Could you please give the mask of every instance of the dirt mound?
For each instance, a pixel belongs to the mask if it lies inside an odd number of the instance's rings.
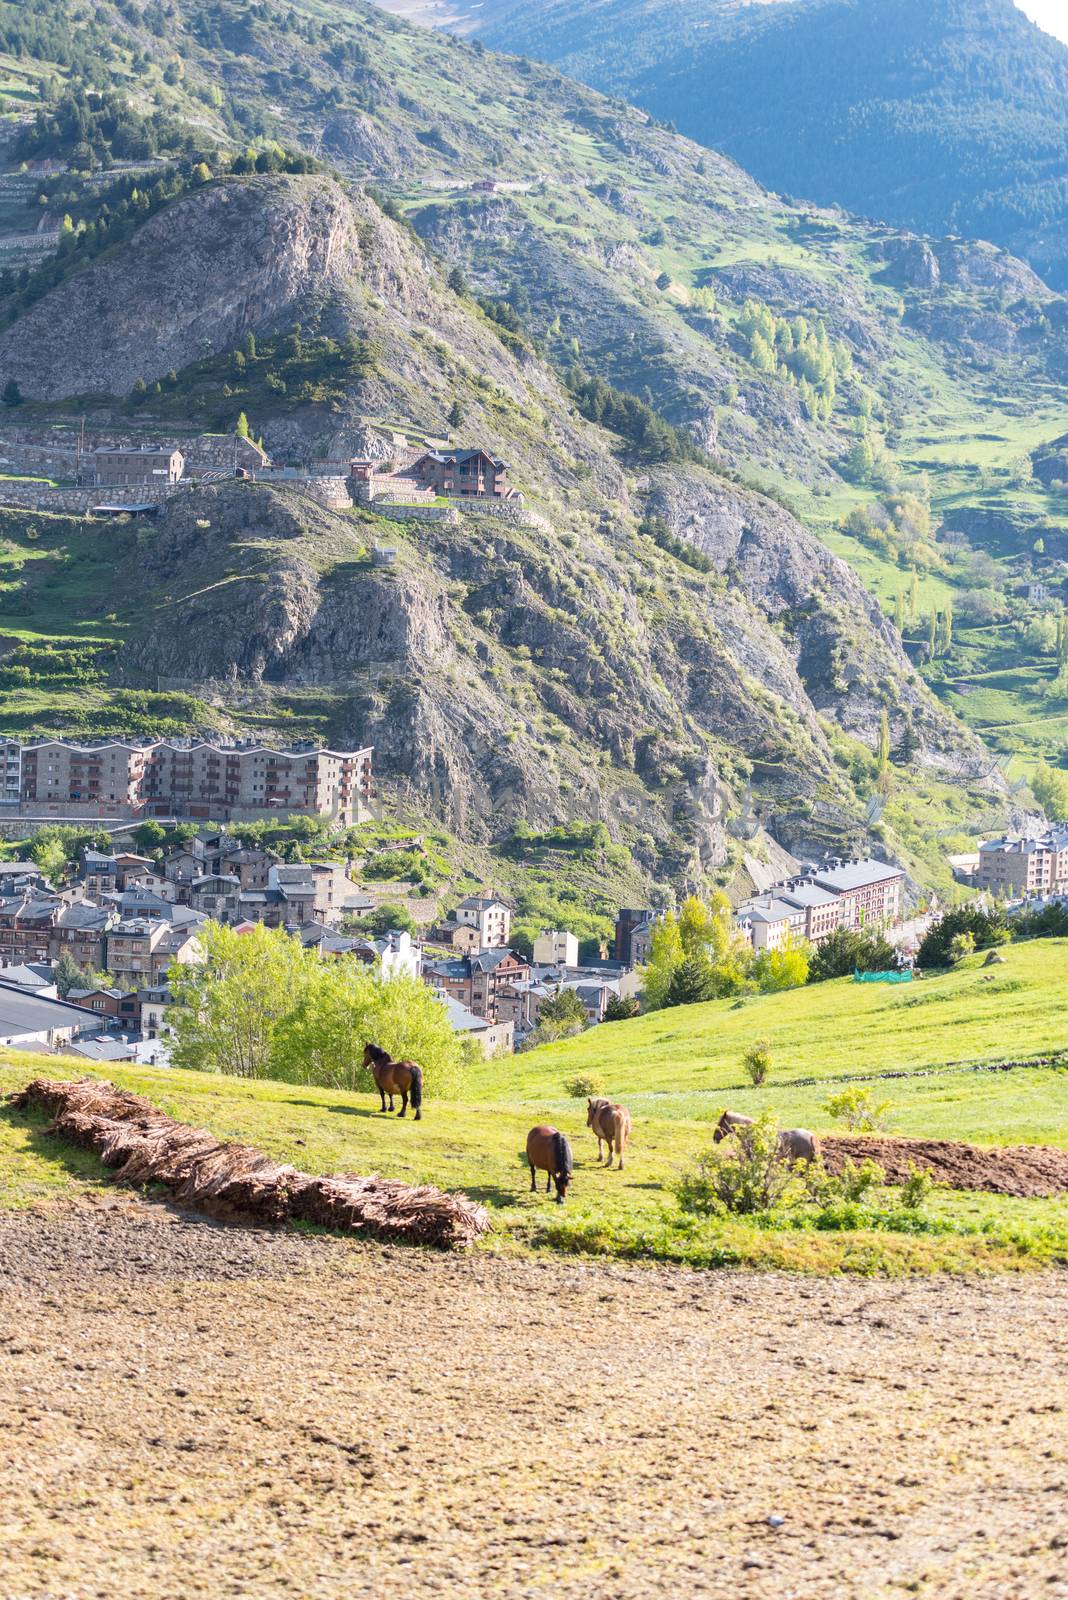
[[[47,1130],[95,1152],[123,1184],[161,1183],[180,1204],[221,1219],[277,1225],[291,1219],[315,1223],[336,1231],[447,1248],[466,1246],[490,1227],[488,1212],[464,1195],[449,1194],[429,1186],[414,1187],[375,1176],[314,1177],[273,1161],[253,1146],[218,1142],[209,1132],[176,1122],[141,1097],[94,1078],[71,1082],[37,1079],[12,1098],[14,1105],[38,1107],[54,1117]]]
[[[1068,1151],[1048,1146],[982,1147],[961,1142],[891,1137],[880,1135],[856,1135],[848,1136],[822,1136],[818,1142],[827,1169],[836,1174],[847,1157],[856,1163],[870,1157],[882,1167],[890,1184],[902,1183],[908,1178],[910,1165],[931,1172],[938,1182],[952,1189],[975,1190],[1023,1198],[1056,1196],[1068,1192]]]

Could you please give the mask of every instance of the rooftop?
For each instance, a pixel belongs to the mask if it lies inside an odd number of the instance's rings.
[[[868,859],[844,862],[815,870],[809,875],[817,884],[827,886],[839,893],[843,893],[869,886],[893,881],[905,877],[902,868],[869,858]]]

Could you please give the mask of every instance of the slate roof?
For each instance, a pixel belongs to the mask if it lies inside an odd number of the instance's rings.
[[[87,1013],[79,1007],[60,1001],[21,992],[15,988],[0,987],[0,1038],[6,1039],[37,1034],[53,1029],[69,1028],[84,1029],[87,1025]]]
[[[840,894],[880,883],[888,882],[905,876],[902,869],[880,861],[869,859],[868,860],[848,862],[838,867],[818,869],[810,875],[816,883],[831,888]]]

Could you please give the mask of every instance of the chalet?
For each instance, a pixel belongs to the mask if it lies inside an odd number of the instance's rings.
[[[90,990],[73,989],[68,992],[67,1001],[93,1013],[98,1020],[105,1021],[105,1025],[138,1032],[141,1016],[141,1003],[138,991],[126,991],[118,987],[105,987]]]
[[[425,452],[406,471],[406,475],[437,495],[504,499],[513,497],[515,490],[506,482],[509,467],[483,449],[478,448],[451,452]]]

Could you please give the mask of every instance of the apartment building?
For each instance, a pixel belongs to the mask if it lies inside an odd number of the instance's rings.
[[[219,817],[265,813],[288,815],[293,812],[329,817],[348,826],[365,816],[372,794],[372,748],[346,752],[325,749],[279,750],[263,746],[225,745],[194,741],[160,741],[141,744],[114,740],[81,745],[62,740],[44,740],[19,747],[19,798],[23,808],[45,814]],[[4,755],[4,773],[11,757]]]
[[[833,860],[823,867],[810,866],[797,876],[776,885],[735,908],[736,924],[756,949],[781,949],[791,940],[803,939],[818,946],[838,928],[881,928],[900,920],[904,871],[889,864],[868,858],[861,860]]]
[[[1052,828],[1042,835],[1032,838],[1009,836],[988,841],[979,847],[978,888],[994,894],[1022,898],[1068,892],[1068,826]]]

